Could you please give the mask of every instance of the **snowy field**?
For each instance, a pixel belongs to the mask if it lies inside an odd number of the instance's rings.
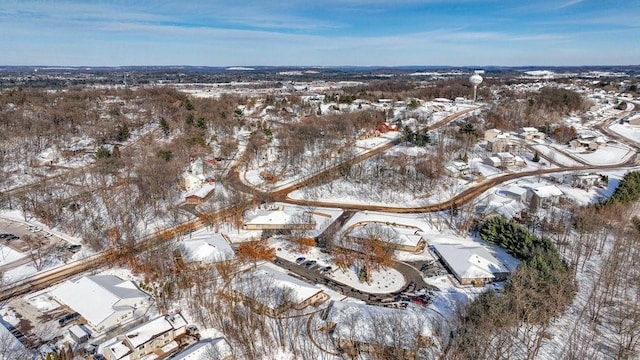
[[[615,144],[610,144],[605,147],[592,152],[591,151],[585,152],[582,151],[578,152],[573,152],[573,155],[578,157],[587,163],[593,165],[612,165],[624,163],[632,157],[635,153],[635,151],[624,145],[619,143]]]
[[[627,123],[622,124],[616,123],[610,126],[609,129],[626,138],[636,143],[640,143],[640,126],[631,125]]]
[[[531,146],[542,155],[550,159],[554,162],[560,165],[565,166],[578,166],[582,165],[582,164],[570,157],[564,154],[556,149],[546,145],[537,144]]]

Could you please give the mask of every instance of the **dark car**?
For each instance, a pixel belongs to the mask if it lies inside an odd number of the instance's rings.
[[[62,327],[66,325],[79,318],[80,316],[80,314],[76,312],[76,313],[67,314],[58,320],[59,326]]]
[[[309,269],[315,266],[318,263],[314,260],[310,260],[312,261],[308,261],[305,265],[306,268]]]
[[[321,270],[321,272],[325,273],[326,272],[330,272],[332,270],[332,266],[325,266],[327,267],[323,267]]]
[[[294,261],[298,264],[302,264],[306,259],[305,257],[300,257],[298,258]]]
[[[68,246],[68,250],[73,253],[80,251],[81,247],[81,245],[75,244]]]

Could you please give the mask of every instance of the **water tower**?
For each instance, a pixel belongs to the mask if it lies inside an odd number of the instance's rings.
[[[473,87],[473,100],[475,103],[476,99],[477,91],[477,87],[481,82],[482,84],[483,79],[479,74],[477,71],[473,73],[474,74],[470,76],[469,80],[471,84]]]

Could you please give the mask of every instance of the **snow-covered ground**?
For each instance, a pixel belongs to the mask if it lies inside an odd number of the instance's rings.
[[[549,145],[536,144],[531,146],[542,155],[556,163],[563,166],[578,166],[582,165],[581,163],[559,151],[555,148],[548,146]]]
[[[0,265],[4,265],[21,259],[25,257],[27,255],[26,254],[18,252],[9,247],[2,245],[0,245]]]
[[[607,146],[592,152],[593,151],[584,151],[580,150],[576,151],[569,150],[573,155],[578,157],[587,163],[593,165],[612,165],[624,163],[628,160],[635,154],[635,150],[632,149],[621,143],[614,144],[608,144]]]
[[[640,126],[632,125],[628,123],[621,124],[615,123],[610,126],[609,129],[626,138],[636,143],[640,143]]]
[[[369,282],[361,282],[358,277],[358,272],[356,267],[353,266],[347,270],[339,269],[334,270],[327,276],[341,283],[364,292],[381,294],[384,293],[391,293],[402,289],[406,284],[403,274],[392,268],[369,271]]]

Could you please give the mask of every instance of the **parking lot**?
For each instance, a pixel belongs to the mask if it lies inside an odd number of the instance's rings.
[[[38,226],[11,220],[0,218],[0,246],[7,248],[24,255],[22,259],[1,264],[0,269],[6,271],[25,264],[29,262],[29,255],[34,252],[48,256],[54,256],[64,261],[68,261],[74,252],[81,250],[78,246],[73,246],[63,239],[50,233]]]
[[[327,270],[325,266],[320,266],[311,259],[298,258],[299,261],[293,262],[277,257],[273,262],[277,265],[290,271],[292,276],[295,276],[304,281],[326,286],[344,295],[362,300],[368,304],[395,308],[404,309],[411,303],[422,306],[428,306],[430,299],[430,294],[423,288],[418,289],[415,283],[409,282],[405,288],[401,291],[389,294],[372,294],[361,291],[336,281],[326,276],[328,272],[336,270],[335,269]]]

